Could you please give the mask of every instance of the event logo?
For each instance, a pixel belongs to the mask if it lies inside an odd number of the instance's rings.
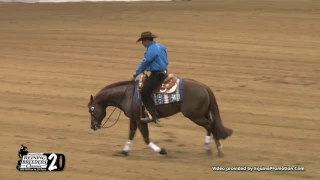
[[[18,153],[19,160],[18,161],[16,168],[19,171],[63,171],[65,166],[65,158],[64,154],[56,153],[31,153],[28,151],[28,147],[22,144]]]

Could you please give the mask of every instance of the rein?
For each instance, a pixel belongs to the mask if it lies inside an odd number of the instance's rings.
[[[114,113],[117,108],[116,106],[114,109],[107,119],[101,127],[102,128],[109,128],[115,125],[118,121],[120,117],[122,111],[121,108],[117,119],[115,123],[114,123],[110,126],[104,127],[104,126],[108,121],[113,113]],[[124,92],[119,104],[120,105],[123,99],[130,84],[128,84],[125,91]]]
[[[108,121],[113,113],[117,108],[115,107],[114,109],[107,119],[101,127],[102,128],[109,128],[115,125],[118,121],[120,117],[122,111],[120,111],[117,119],[115,123],[114,123],[110,126],[104,127],[104,126]]]

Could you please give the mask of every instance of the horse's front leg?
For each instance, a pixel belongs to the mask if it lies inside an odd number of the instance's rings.
[[[133,143],[133,139],[136,133],[137,128],[137,124],[135,120],[131,119],[130,118],[130,123],[129,136],[127,141],[123,149],[120,153],[123,155],[127,156],[132,148]]]
[[[161,148],[156,145],[156,144],[150,141],[149,136],[148,124],[146,123],[139,123],[138,127],[143,137],[146,144],[153,150],[158,153],[162,155],[167,155],[168,153],[166,149],[165,148]]]

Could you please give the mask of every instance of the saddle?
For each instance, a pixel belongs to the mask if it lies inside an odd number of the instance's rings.
[[[176,91],[178,86],[178,78],[174,76],[175,75],[171,73],[167,75],[162,84],[157,87],[153,92],[153,94],[168,94],[172,93]],[[150,114],[144,106],[141,106],[141,114],[140,116],[141,120],[148,122],[151,122],[151,116]],[[144,85],[146,80],[147,80],[148,76],[147,74],[142,74],[140,78],[138,88],[139,92],[139,96],[140,94],[141,89]]]
[[[174,92],[177,88],[178,84],[178,78],[173,75],[175,74],[171,73],[165,78],[165,79],[163,83],[157,88],[153,91],[153,93],[160,94],[166,94]],[[143,86],[148,77],[146,74],[142,74],[139,83],[139,87],[140,91]]]

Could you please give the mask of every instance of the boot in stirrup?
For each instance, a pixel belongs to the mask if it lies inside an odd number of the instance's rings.
[[[157,111],[156,110],[152,111],[155,113],[152,113],[152,121],[157,124],[159,122],[158,115]]]
[[[144,106],[144,110],[142,112],[142,116],[140,120],[146,122],[152,121],[150,120],[152,119],[151,116],[146,108]]]

